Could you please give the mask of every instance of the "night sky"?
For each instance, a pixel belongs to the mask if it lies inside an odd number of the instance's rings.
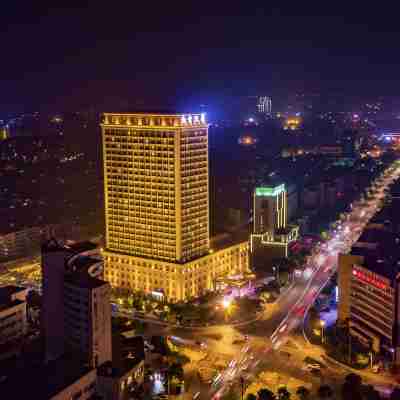
[[[90,105],[109,108],[113,105],[163,103],[171,104],[208,102],[216,96],[247,95],[257,93],[275,94],[281,91],[339,91],[350,94],[395,96],[399,93],[400,35],[397,9],[391,9],[387,2],[357,5],[349,1],[344,9],[336,2],[321,2],[319,7],[297,1],[297,6],[277,7],[274,2],[222,2],[136,1],[92,2],[90,6],[73,8],[72,3],[66,8],[55,8],[53,4],[60,3],[39,1],[2,1],[0,16],[1,53],[0,82],[2,105],[0,113],[47,109],[76,109]]]

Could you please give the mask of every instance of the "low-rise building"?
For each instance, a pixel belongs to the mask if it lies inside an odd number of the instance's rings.
[[[238,236],[232,235],[222,241],[211,241],[211,248],[210,253],[194,260],[180,264],[159,260],[144,259],[139,257],[104,251],[105,278],[109,281],[112,286],[134,290],[140,290],[150,293],[154,292],[172,301],[179,301],[198,296],[210,290],[214,290],[217,277],[232,275],[249,271],[249,251],[248,232],[243,234]]]
[[[10,285],[0,288],[0,358],[5,358],[17,352],[26,333],[27,327],[27,308],[26,303],[27,289]]]
[[[128,400],[133,392],[141,386],[144,380],[144,361],[145,357],[144,350],[144,342],[142,337],[126,337],[123,335],[119,334],[113,336],[113,360],[104,364],[98,369],[98,392],[102,395],[104,400]]]
[[[83,400],[94,399],[97,392],[97,371],[85,365],[83,360],[79,358],[79,354],[70,354],[59,359],[44,363],[32,365],[25,364],[20,362],[15,365],[11,374],[5,376],[0,385],[0,393],[5,394],[5,398],[24,399],[31,398],[43,400],[68,400],[75,399]],[[21,381],[23,376],[23,384]]]
[[[54,224],[49,224],[41,226],[34,226],[26,227],[14,230],[8,229],[0,232],[0,261],[6,261],[31,255],[40,252],[40,248],[41,244],[55,236],[59,237],[63,236],[73,228],[71,227]]]

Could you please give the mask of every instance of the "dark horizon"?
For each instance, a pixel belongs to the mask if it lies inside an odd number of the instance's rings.
[[[243,96],[258,93],[274,94],[303,91],[328,93],[332,91],[348,95],[397,97],[400,91],[398,80],[399,55],[395,50],[400,37],[397,27],[397,13],[386,8],[382,12],[373,7],[348,4],[344,10],[338,7],[331,16],[311,5],[283,7],[252,7],[248,4],[206,7],[173,5],[109,7],[100,6],[84,7],[54,7],[51,2],[42,1],[40,5],[25,5],[7,4],[3,6],[1,18],[3,29],[0,35],[3,46],[2,79],[3,108],[0,113],[47,109],[56,110],[77,109],[91,105],[106,109],[115,104],[130,106],[138,103],[180,106],[182,102],[198,104],[217,97]]]

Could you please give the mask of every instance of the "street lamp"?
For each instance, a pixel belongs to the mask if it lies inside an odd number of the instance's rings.
[[[222,305],[224,309],[230,308],[229,307],[231,304],[231,300],[228,298],[224,298],[222,302]]]
[[[320,320],[321,332],[321,342],[324,343],[324,332],[325,322],[324,320]]]
[[[224,310],[225,319],[227,322],[228,316],[229,312],[230,314],[231,301],[232,303],[231,299],[227,298],[224,298],[222,302],[222,306]]]

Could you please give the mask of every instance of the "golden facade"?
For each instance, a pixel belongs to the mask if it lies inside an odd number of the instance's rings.
[[[109,250],[133,255],[177,262],[185,262],[208,253],[209,248],[208,185],[208,128],[203,115],[117,114],[105,114],[102,126],[103,135],[106,219],[106,243]]]
[[[104,263],[105,279],[109,281],[112,286],[133,290],[138,290],[146,292],[162,292],[169,300],[178,301],[196,297],[210,290],[215,290],[216,281],[218,277],[248,272],[249,268],[249,243],[245,241],[211,253],[192,261],[182,264],[168,262],[137,257],[105,251],[104,256]]]
[[[209,229],[208,135],[208,125],[203,114],[166,114],[144,113],[121,114],[105,113],[102,122],[106,226],[105,276],[113,286],[146,291],[163,291],[170,299],[181,300],[198,295],[204,291],[213,289],[213,280],[216,275],[240,271],[245,262],[248,269],[247,242],[210,254]],[[186,282],[191,275],[190,285]],[[229,268],[225,265],[229,258]],[[221,263],[220,255],[225,260]]]

